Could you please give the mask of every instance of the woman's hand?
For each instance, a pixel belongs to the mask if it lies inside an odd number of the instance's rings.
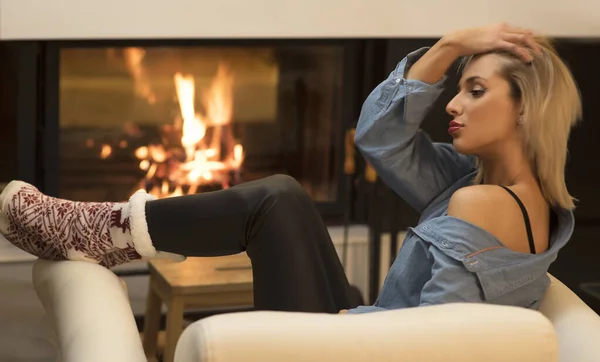
[[[343,309],[339,311],[339,314],[347,314],[348,310],[347,309]]]
[[[484,53],[495,50],[502,50],[510,52],[514,54],[526,62],[531,62],[533,58],[531,51],[541,52],[540,47],[536,44],[532,32],[528,30],[510,26],[504,23],[475,28],[463,29],[444,36],[444,40],[448,42],[457,52],[457,56],[466,56],[475,54]]]
[[[540,48],[535,42],[531,31],[513,27],[502,23],[483,27],[459,30],[446,35],[425,53],[408,71],[405,79],[415,79],[430,84],[438,82],[446,73],[451,65],[460,57],[489,52],[495,50],[503,50],[513,53],[525,62],[531,62],[533,58],[531,51],[541,52]]]

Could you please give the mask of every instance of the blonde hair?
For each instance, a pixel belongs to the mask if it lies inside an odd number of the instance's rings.
[[[581,117],[582,109],[580,92],[569,69],[557,54],[552,44],[547,38],[535,37],[536,41],[542,49],[541,55],[533,52],[534,58],[532,64],[527,64],[511,54],[504,52],[498,52],[506,61],[501,73],[511,86],[511,96],[520,106],[522,121],[520,125],[523,146],[539,182],[543,195],[552,205],[571,210],[575,208],[574,199],[567,190],[564,174],[568,152],[567,145],[571,128]],[[478,161],[478,171],[475,181],[476,185],[482,182],[484,172],[483,165]],[[463,59],[460,69],[464,69],[474,57],[470,56]]]

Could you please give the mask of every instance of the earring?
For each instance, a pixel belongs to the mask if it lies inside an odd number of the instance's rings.
[[[524,124],[523,123],[523,116],[519,116],[517,124],[518,123],[520,125]]]

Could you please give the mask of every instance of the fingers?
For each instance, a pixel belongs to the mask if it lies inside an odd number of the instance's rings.
[[[528,29],[512,26],[510,24],[504,23],[502,25],[503,30],[510,33],[514,33],[526,35],[532,35],[532,32]]]
[[[541,48],[534,39],[533,34],[530,30],[514,27],[503,24],[500,33],[500,41],[499,48],[510,52],[514,54],[525,62],[529,63],[529,62],[533,61],[533,56],[532,52],[534,51],[541,55],[542,51]]]
[[[526,62],[530,62],[533,60],[533,56],[530,50],[534,49],[532,43],[525,34],[508,33],[502,35],[502,40],[500,46],[501,49],[508,51],[514,54],[521,59]]]
[[[513,42],[507,41],[503,41],[499,44],[498,49],[507,51],[513,54],[519,58],[524,62],[529,63],[533,61],[533,57],[530,51],[524,47]]]
[[[529,31],[523,33],[517,32],[507,32],[502,35],[503,40],[514,43],[518,45],[526,47],[541,54],[542,50],[533,37],[533,34]]]
[[[496,25],[496,27],[500,40],[499,48],[510,52],[527,62],[531,62],[533,59],[533,55],[530,51],[534,51],[541,55],[542,54],[542,50],[540,46],[535,40],[533,32],[528,29],[512,26],[506,23],[501,23]]]

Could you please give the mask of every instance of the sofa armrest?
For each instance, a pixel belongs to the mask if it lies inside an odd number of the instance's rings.
[[[600,316],[589,307],[584,301],[565,285],[561,281],[550,275],[551,284],[546,292],[539,309],[553,324],[558,338],[561,361],[568,361],[591,362],[598,361],[600,354]]]
[[[292,362],[309,361],[380,362],[401,360],[427,362],[452,361],[471,362],[552,362],[558,361],[558,349],[556,335],[550,322],[539,312],[520,308],[490,305],[458,303],[355,315],[334,315],[282,312],[245,312],[214,316],[194,323],[185,330],[179,340],[175,357],[176,362],[204,362],[281,361]]]
[[[130,305],[124,283],[110,270],[91,263],[74,261],[55,262],[37,259],[33,268],[33,283],[37,294],[50,318],[59,341],[59,350],[60,360],[64,362],[139,362],[146,362],[140,338]]]

